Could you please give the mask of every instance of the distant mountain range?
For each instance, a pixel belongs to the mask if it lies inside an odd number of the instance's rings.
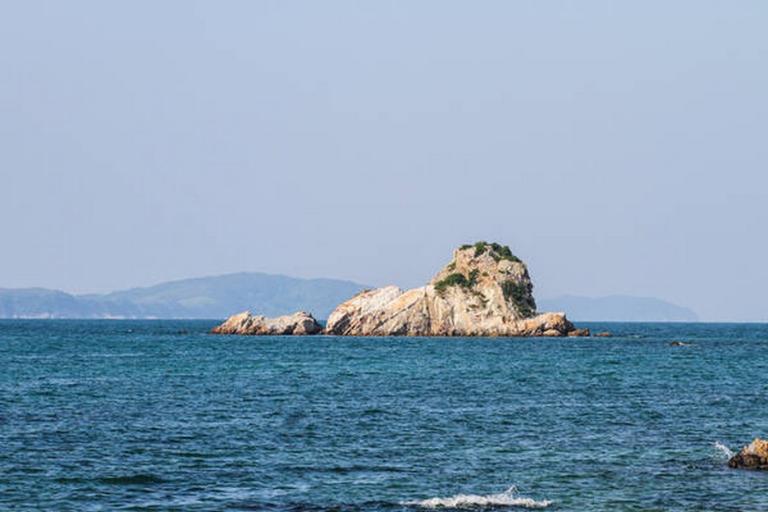
[[[366,287],[350,281],[330,279],[304,279],[259,273],[237,273],[225,275],[172,281],[144,288],[137,288],[105,294],[74,295],[59,291],[40,288],[20,289],[0,289],[0,318],[197,318],[218,319],[248,309],[255,314],[274,316],[301,310],[309,311],[321,319],[326,318],[335,306],[362,290]]]
[[[576,296],[565,296],[537,301],[539,310],[546,311],[565,311],[569,319],[573,321],[596,321],[695,322],[699,320],[698,315],[690,309],[654,298],[615,295],[595,298]]]
[[[275,316],[302,310],[310,312],[319,319],[325,319],[336,306],[367,287],[350,281],[331,279],[305,279],[260,273],[236,273],[224,275],[172,281],[148,287],[131,289],[104,294],[75,295],[60,291],[40,288],[16,289],[0,289],[0,318],[191,318],[222,319],[240,311],[249,310],[256,314]],[[689,309],[657,299],[626,296],[614,296],[595,298],[572,296],[563,296],[558,298],[537,300],[539,311],[565,311],[570,319],[577,321],[698,321],[697,315]]]

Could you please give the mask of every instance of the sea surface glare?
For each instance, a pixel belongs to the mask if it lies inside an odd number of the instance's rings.
[[[0,320],[0,510],[110,511],[119,510],[416,511],[431,508],[531,508],[565,511],[768,511],[768,473],[728,469],[728,450],[737,450],[756,436],[768,436],[768,325],[680,324],[583,324],[594,331],[611,330],[613,338],[543,339],[268,337],[217,336],[206,334],[215,321],[44,321]],[[675,339],[691,346],[669,346]]]

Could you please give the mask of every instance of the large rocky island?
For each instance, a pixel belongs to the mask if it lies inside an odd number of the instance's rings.
[[[219,334],[322,334],[346,336],[570,336],[590,335],[586,329],[577,329],[566,317],[564,313],[537,313],[532,291],[533,287],[526,265],[505,246],[494,243],[479,242],[473,245],[465,245],[455,250],[451,261],[425,286],[405,291],[395,286],[363,291],[337,307],[330,315],[324,330],[309,313],[300,312],[292,315],[270,319],[244,312],[231,317],[211,332]]]

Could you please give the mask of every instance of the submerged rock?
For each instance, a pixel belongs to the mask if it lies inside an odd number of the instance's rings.
[[[599,332],[594,335],[596,337],[612,337],[612,333],[606,331],[604,332]]]
[[[691,343],[687,343],[682,341],[672,341],[671,343],[670,341],[670,346],[677,347],[684,347],[691,346]]]
[[[316,334],[322,331],[321,327],[311,314],[304,312],[297,312],[291,315],[269,318],[262,316],[255,316],[247,311],[230,317],[224,323],[212,329],[211,333],[218,334],[263,335],[303,335]]]
[[[426,286],[404,291],[395,286],[364,291],[338,306],[329,316],[325,333],[336,335],[369,336],[548,336],[589,335],[589,331],[576,329],[563,313],[536,314],[536,306],[532,293],[532,285],[526,265],[505,246],[480,242],[473,245],[465,245],[454,251],[453,258]]]
[[[745,446],[735,455],[728,462],[729,467],[762,470],[768,470],[768,441],[756,437],[750,444]]]

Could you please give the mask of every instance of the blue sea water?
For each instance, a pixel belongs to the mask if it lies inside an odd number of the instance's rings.
[[[431,507],[526,508],[567,511],[768,511],[768,473],[728,469],[726,452],[768,432],[768,325],[707,324],[589,324],[589,328],[614,332],[613,338],[545,339],[266,337],[226,337],[206,334],[214,322],[190,321],[0,321],[0,510],[127,510],[418,511]],[[671,347],[672,340],[686,341],[691,346]]]

